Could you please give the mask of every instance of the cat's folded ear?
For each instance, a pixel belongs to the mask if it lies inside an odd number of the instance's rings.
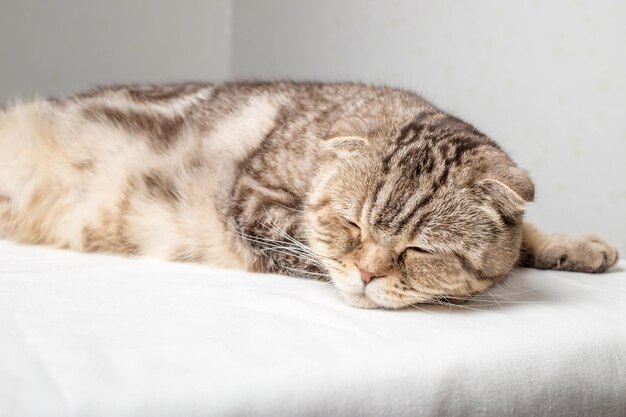
[[[342,157],[361,154],[365,152],[369,145],[366,137],[369,130],[369,126],[365,119],[358,117],[349,117],[351,118],[341,119],[334,124],[324,136],[323,147],[337,156]]]
[[[505,221],[515,223],[521,214],[523,214],[525,204],[534,200],[534,185],[527,172],[514,166],[506,166],[500,167],[492,168],[486,176],[476,184],[492,201],[494,206],[500,213]]]
[[[490,169],[487,179],[495,180],[500,182],[506,186],[525,202],[532,202],[534,199],[535,189],[534,184],[527,172],[515,166],[502,166],[496,165]]]

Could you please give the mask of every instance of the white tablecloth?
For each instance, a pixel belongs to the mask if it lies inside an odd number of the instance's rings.
[[[626,264],[621,263],[608,274],[596,275],[519,269],[493,296],[502,303],[488,302],[449,309],[435,306],[401,311],[361,310],[344,305],[330,284],[302,279],[221,270],[191,265],[73,253],[0,241],[0,416],[243,416],[542,416],[626,416]]]

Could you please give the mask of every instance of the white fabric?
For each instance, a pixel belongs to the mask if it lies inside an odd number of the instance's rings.
[[[219,270],[198,266],[67,252],[0,242],[0,416],[219,416],[224,415],[305,416],[626,416],[626,266],[623,262],[609,274],[593,275],[519,269],[497,292],[509,298],[512,303],[454,308],[438,307],[400,311],[360,310],[345,306],[329,284],[301,279]]]

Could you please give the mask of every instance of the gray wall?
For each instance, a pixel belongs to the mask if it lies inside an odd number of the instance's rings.
[[[416,90],[443,108],[473,123],[498,141],[520,164],[531,172],[537,187],[536,203],[529,208],[529,218],[550,231],[596,232],[609,238],[626,254],[626,4],[618,1],[568,1],[564,0],[509,2],[494,0],[455,1],[447,0],[342,0],[293,1],[269,0],[235,0],[233,21],[232,74],[237,78],[359,80],[407,87]]]
[[[155,82],[196,79],[205,80],[225,79],[229,76],[231,13],[231,0],[183,0],[179,1],[159,0],[142,1],[126,0],[99,1],[95,0],[0,0],[0,102],[19,97],[44,96],[66,93],[91,87],[97,84],[146,81]]]

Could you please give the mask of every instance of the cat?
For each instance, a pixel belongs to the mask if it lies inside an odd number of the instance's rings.
[[[463,299],[503,281],[515,266],[602,273],[616,263],[618,255],[614,247],[599,237],[546,234],[523,221],[524,206],[534,198],[534,183],[496,143],[470,125],[442,111],[410,91],[352,83],[252,83],[107,86],[70,97],[17,104],[0,111],[0,229],[6,239],[87,252],[108,252],[254,271],[331,280],[347,304],[363,308],[399,308],[413,304]]]

